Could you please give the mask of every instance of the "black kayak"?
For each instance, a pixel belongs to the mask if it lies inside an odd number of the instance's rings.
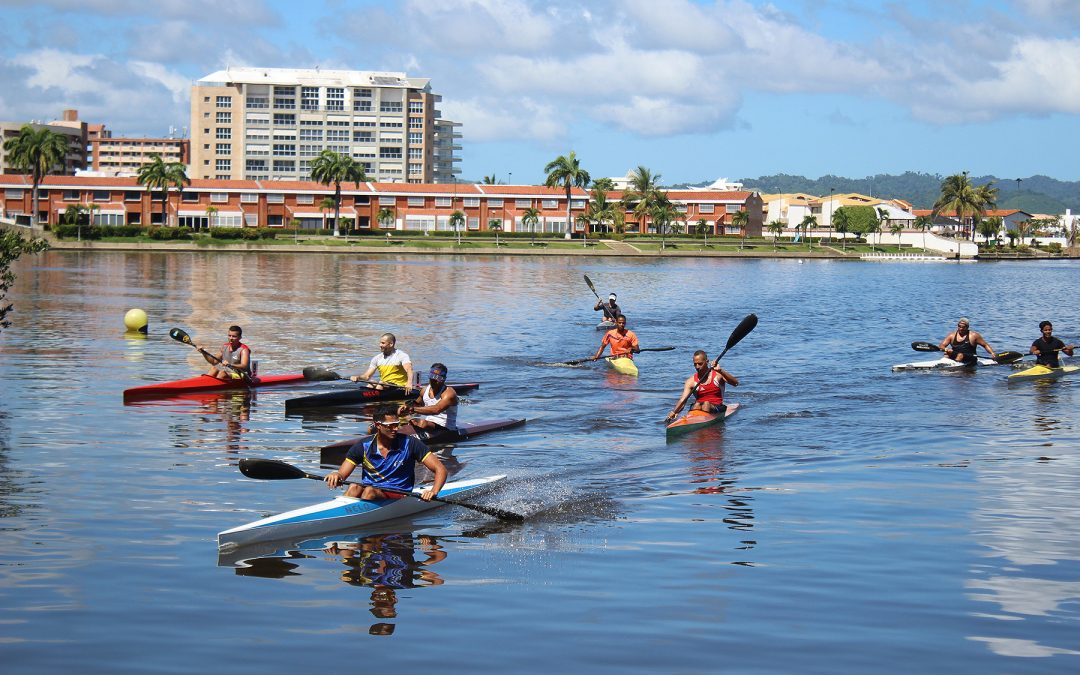
[[[470,424],[464,424],[450,429],[446,429],[430,434],[419,436],[428,446],[449,444],[469,439],[485,433],[522,426],[527,422],[525,418],[517,419],[493,419]],[[324,465],[340,465],[349,449],[357,442],[369,438],[365,436],[348,439],[325,446],[320,451],[320,463]],[[407,424],[399,428],[399,433],[410,435],[416,435],[418,430]]]
[[[414,398],[419,395],[419,389],[406,390],[398,388],[379,389],[359,386],[357,387],[285,400],[286,413],[304,410],[311,410],[340,407],[359,406],[388,401],[401,401]],[[478,383],[447,384],[454,388],[459,394],[469,392],[480,387]]]

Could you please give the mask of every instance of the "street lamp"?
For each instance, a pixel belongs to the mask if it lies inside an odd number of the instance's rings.
[[[508,185],[512,185],[512,172],[508,172]]]

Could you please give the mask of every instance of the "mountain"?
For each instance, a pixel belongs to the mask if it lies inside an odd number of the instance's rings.
[[[738,179],[746,188],[766,193],[787,192],[801,192],[824,196],[831,192],[840,193],[854,192],[885,198],[898,198],[912,203],[915,208],[931,208],[938,197],[944,176],[913,172],[906,172],[900,175],[882,174],[857,179],[828,175],[815,179],[785,174],[744,178]],[[1061,214],[1068,208],[1080,211],[1080,182],[1061,181],[1041,174],[1021,179],[1018,186],[1016,179],[1003,179],[992,176],[972,176],[972,183],[978,186],[993,181],[999,190],[998,209],[1018,209],[1031,213]],[[683,184],[671,187],[705,187],[712,181],[704,181],[696,184]]]

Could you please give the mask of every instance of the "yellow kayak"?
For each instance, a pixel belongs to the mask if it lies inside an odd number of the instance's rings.
[[[1009,382],[1015,382],[1039,379],[1056,379],[1080,370],[1080,366],[1068,365],[1057,368],[1052,368],[1042,365],[1037,365],[1010,375],[1007,378]]]
[[[635,363],[631,358],[625,357],[619,357],[621,358],[606,359],[612,368],[619,373],[636,376],[640,373]]]

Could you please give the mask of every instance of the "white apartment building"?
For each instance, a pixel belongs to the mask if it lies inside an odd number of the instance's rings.
[[[311,69],[246,68],[230,68],[207,75],[194,83],[191,98],[191,178],[227,180],[309,180],[311,161],[325,149],[348,155],[363,165],[370,180],[391,183],[451,183],[460,170],[455,166],[459,123],[442,119],[436,105],[442,98],[432,93],[429,79],[408,77],[405,73]]]

